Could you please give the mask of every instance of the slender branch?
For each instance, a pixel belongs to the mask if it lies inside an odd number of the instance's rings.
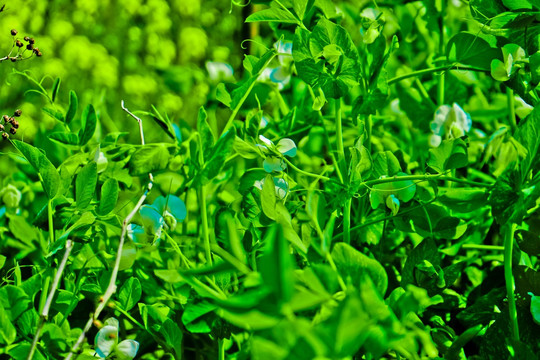
[[[423,181],[427,181],[431,179],[445,181],[450,181],[470,185],[482,187],[491,187],[495,184],[491,183],[487,183],[479,182],[463,179],[458,178],[450,176],[446,176],[442,174],[427,174],[423,175],[418,175],[396,176],[366,181],[361,184],[369,188],[374,185],[385,183],[401,181],[416,180]]]
[[[31,360],[33,357],[45,323],[48,318],[49,311],[57,288],[63,273],[66,264],[70,254],[73,247],[73,244],[71,240],[67,240],[65,248],[65,252],[57,271],[56,275],[53,282],[52,287],[49,293],[44,306],[41,312],[36,332],[28,355],[26,360]]]
[[[316,174],[310,173],[300,169],[297,167],[285,157],[283,156],[282,158],[287,165],[297,172],[306,176],[311,177],[322,180],[327,181],[332,180],[328,177],[320,174]]]
[[[482,72],[487,73],[487,70],[480,69],[472,67],[456,65],[446,65],[448,66],[443,66],[415,71],[404,75],[398,76],[393,78],[388,81],[388,85],[390,85],[399,82],[408,78],[420,76],[426,74],[434,73],[443,71],[454,70],[473,71],[478,72]]]
[[[249,95],[250,95],[251,91],[257,82],[256,80],[251,83],[238,103],[234,109],[221,133],[220,137],[221,136],[231,127],[233,122],[241,107]],[[262,72],[270,63],[275,57],[278,54],[274,53],[268,60],[261,69],[257,75],[258,77]]]
[[[148,174],[150,181],[145,190],[132,210],[123,221],[121,234],[116,256],[115,264],[113,268],[108,286],[105,292],[100,299],[100,301],[95,311],[91,316],[78,339],[65,359],[70,360],[75,352],[80,347],[84,340],[93,323],[99,316],[104,309],[108,304],[112,296],[116,291],[116,282],[120,264],[124,244],[128,226],[133,218],[142,206],[153,186],[153,177],[152,172]],[[121,105],[123,110],[127,112],[131,116],[139,123],[139,127],[141,138],[141,142],[144,146],[144,134],[142,124],[142,120],[129,111],[124,105],[124,101],[122,100]]]
[[[504,235],[504,275],[506,286],[509,309],[509,319],[511,324],[513,340],[519,342],[520,337],[517,316],[517,311],[514,290],[515,285],[512,270],[512,258],[514,235],[516,228],[516,223],[511,223],[506,226],[506,231]]]

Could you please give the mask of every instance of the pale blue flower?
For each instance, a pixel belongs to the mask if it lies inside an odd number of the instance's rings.
[[[292,157],[296,156],[297,148],[293,140],[286,138],[280,140],[276,146],[273,142],[262,135],[260,135],[259,138],[265,145],[258,144],[257,146],[262,149],[264,153],[268,155],[263,163],[263,167],[266,171],[270,173],[276,171],[282,171],[286,168],[286,164],[282,158],[270,155],[273,153],[270,150],[276,151],[284,155]]]
[[[95,347],[96,355],[103,359],[104,359],[113,353],[116,355],[116,359],[125,360],[132,360],[136,355],[139,348],[139,343],[134,340],[124,340],[118,343],[119,327],[119,321],[115,318],[110,318],[105,321],[104,326],[100,329],[96,335],[94,343]]]
[[[280,66],[272,68],[266,68],[263,70],[257,80],[261,82],[271,83],[277,85],[279,90],[283,90],[290,82],[291,78],[291,74],[289,70],[283,66]]]
[[[285,179],[281,178],[277,178],[273,178],[275,189],[276,195],[277,195],[279,199],[283,200],[285,198],[289,191],[289,185]],[[254,186],[258,189],[262,191],[263,186],[265,182],[265,178],[260,179],[262,180],[255,181]]]
[[[172,195],[168,195],[168,197],[159,196],[154,201],[152,205],[143,205],[139,211],[145,225],[145,226],[150,227],[151,232],[155,235],[156,239],[161,237],[161,232],[163,228],[172,230],[176,227],[177,223],[183,221],[187,215],[187,210],[184,202],[176,196]]]

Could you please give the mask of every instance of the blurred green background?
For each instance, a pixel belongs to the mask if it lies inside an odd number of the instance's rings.
[[[34,86],[22,76],[11,73],[13,68],[20,71],[29,70],[35,79],[44,79],[43,85],[49,92],[56,77],[61,78],[61,87],[57,102],[60,108],[67,107],[69,90],[75,90],[79,98],[79,111],[90,102],[95,105],[101,120],[101,132],[128,131],[135,133],[136,124],[122,112],[119,100],[124,99],[131,110],[150,110],[152,105],[176,123],[181,120],[191,123],[195,120],[198,108],[205,103],[214,85],[208,78],[205,67],[205,61],[219,61],[229,63],[236,69],[241,66],[242,54],[241,41],[249,36],[242,33],[249,30],[243,23],[243,13],[249,9],[230,5],[228,1],[176,0],[29,0],[5,2],[5,9],[0,15],[0,56],[6,56],[11,49],[13,40],[9,30],[17,29],[19,39],[27,35],[33,37],[44,56],[14,63],[7,61],[0,63],[0,112],[10,114],[17,108],[24,110],[17,138],[40,145],[40,135],[60,124],[41,111],[47,100],[34,93],[24,93]],[[154,122],[148,120],[145,124],[147,142],[159,142],[167,139]],[[9,143],[4,141],[0,146],[5,151]]]

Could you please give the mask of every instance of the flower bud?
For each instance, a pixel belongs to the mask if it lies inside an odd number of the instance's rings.
[[[28,42],[30,43],[28,44],[34,44],[35,42],[34,38],[29,38]]]
[[[10,59],[12,62],[16,62],[17,60],[17,58],[15,57],[10,57]]]
[[[9,117],[7,115],[3,115],[3,119],[7,124],[9,121]]]
[[[41,57],[42,55],[43,54],[39,51],[40,52],[37,52],[36,56]]]
[[[16,111],[15,109],[14,116],[16,117],[20,117],[22,114],[22,110],[18,109]]]
[[[33,52],[36,54],[40,52],[39,50],[40,49],[36,47],[36,48],[33,49]]]
[[[2,138],[5,140],[7,140],[9,137],[8,133],[4,132],[3,134],[2,132]]]
[[[17,38],[16,42],[16,46],[20,48],[23,47],[23,43],[19,40]]]
[[[17,130],[16,128],[12,127],[10,129],[10,133],[14,135],[16,134]]]
[[[0,132],[6,131],[5,130],[5,129],[4,125],[0,124]]]
[[[23,41],[27,41],[27,42],[31,39],[27,36],[26,35],[23,39],[25,40]]]
[[[7,208],[11,208],[13,209],[18,207],[21,200],[22,196],[21,192],[14,186],[10,184],[9,184],[1,190],[0,191],[0,196],[2,201],[5,205]]]
[[[9,117],[7,121],[7,123],[13,124],[12,123],[15,121],[14,117]]]
[[[26,49],[31,50],[33,50],[33,46],[32,43],[29,43],[26,47]]]
[[[18,32],[16,29],[12,29],[11,31],[11,35],[14,36],[16,36]]]
[[[20,128],[19,127],[19,123],[18,121],[14,121],[12,124],[12,127],[16,129]]]

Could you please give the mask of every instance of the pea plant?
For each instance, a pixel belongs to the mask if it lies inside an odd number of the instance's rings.
[[[124,116],[115,120],[119,132],[104,132],[105,110],[79,99],[77,89],[61,97],[59,78],[50,87],[27,72],[14,70],[43,100],[43,115],[54,119],[56,126],[47,133],[47,147],[34,146],[17,134],[19,110],[0,119],[3,139],[11,143],[2,160],[12,168],[0,191],[0,358],[51,359],[537,359],[540,352],[540,226],[540,99],[537,87],[540,82],[539,0],[452,0],[335,2],[328,0],[271,0],[230,6],[247,6],[245,22],[251,34],[241,70],[219,60],[204,63],[211,88],[206,104],[189,119],[175,119],[159,108],[136,111],[137,105],[127,98],[119,104]],[[13,48],[6,58],[15,61],[42,55],[31,38],[18,39],[13,29]],[[162,142],[145,143],[145,128],[157,123]]]

